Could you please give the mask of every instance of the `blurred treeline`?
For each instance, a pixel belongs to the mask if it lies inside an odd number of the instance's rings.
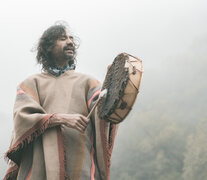
[[[120,124],[112,156],[111,180],[120,180],[207,180],[207,39],[199,39],[187,50],[173,57],[169,57],[165,59],[158,65],[156,69],[151,69],[146,67],[143,76],[140,92],[133,110],[124,122]]]
[[[133,109],[125,121],[120,124],[116,139],[112,156],[111,176],[111,180],[207,180],[207,85],[207,38],[201,39],[194,43],[189,49],[180,53],[175,56],[166,57],[165,59],[153,59],[159,64],[150,68],[145,65],[145,60],[143,58],[144,72],[139,95]],[[7,166],[2,156],[6,151],[9,144],[10,135],[0,137],[2,143],[0,149],[0,177],[3,178]],[[8,134],[8,129],[11,129],[11,123],[4,127],[2,134]],[[1,119],[13,122],[7,115],[1,114]]]

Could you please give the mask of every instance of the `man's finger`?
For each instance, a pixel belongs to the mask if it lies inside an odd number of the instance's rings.
[[[80,122],[79,120],[80,124],[84,125],[82,126],[87,126],[88,123],[86,122],[85,121],[82,116],[81,118],[80,116]]]
[[[89,119],[82,115],[80,116],[84,122],[88,124],[89,123]]]
[[[86,126],[81,125],[83,124],[78,123],[77,126],[78,127],[82,129],[83,130],[87,129],[86,128]]]
[[[79,132],[84,133],[85,130],[81,128],[78,126],[76,128]]]

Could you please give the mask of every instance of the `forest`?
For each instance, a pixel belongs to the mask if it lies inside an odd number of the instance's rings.
[[[145,69],[139,94],[133,109],[125,121],[120,124],[116,139],[112,156],[111,179],[114,180],[201,180],[207,180],[207,97],[206,93],[207,87],[207,80],[206,82],[207,73],[206,69],[207,65],[207,39],[200,39],[191,46],[188,52],[184,52],[174,57],[169,57],[162,61],[162,66],[159,70],[153,69]]]
[[[144,71],[140,91],[133,109],[125,120],[119,126],[115,142],[112,156],[111,173],[111,180],[207,180],[207,94],[206,96],[207,85],[206,81],[207,73],[206,69],[207,65],[207,37],[194,42],[192,46],[187,50],[175,56],[167,57],[163,59],[157,68],[150,68],[145,66],[145,59],[143,59]],[[7,166],[3,159],[3,154],[7,149],[10,137],[0,136],[1,145],[0,154],[1,152],[0,166],[0,177],[4,176]],[[2,134],[6,134],[11,125],[12,120],[8,118],[6,114],[1,114],[1,119],[11,122],[8,126],[4,128]]]

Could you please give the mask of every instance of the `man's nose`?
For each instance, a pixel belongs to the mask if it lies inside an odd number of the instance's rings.
[[[68,36],[66,43],[69,44],[73,44],[73,42]]]

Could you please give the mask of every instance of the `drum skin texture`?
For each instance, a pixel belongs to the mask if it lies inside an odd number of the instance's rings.
[[[132,108],[138,94],[142,76],[143,70],[142,61],[136,57],[133,56],[126,53],[122,53],[117,55],[109,69],[107,73],[103,84],[102,89],[107,89],[107,93],[105,97],[101,99],[99,103],[97,108],[98,110],[98,114],[100,118],[115,124],[122,122],[128,114]]]

